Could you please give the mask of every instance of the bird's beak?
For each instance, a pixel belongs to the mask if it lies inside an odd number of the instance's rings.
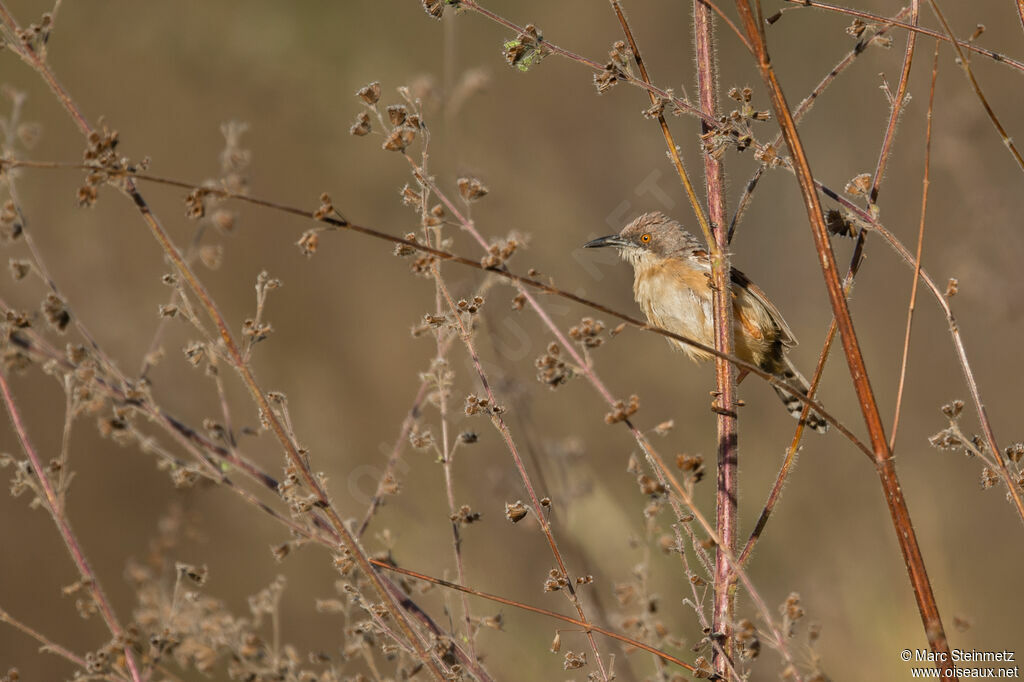
[[[586,248],[590,248],[607,247],[611,246],[616,247],[626,247],[631,246],[631,243],[618,235],[609,235],[592,240],[583,245]]]

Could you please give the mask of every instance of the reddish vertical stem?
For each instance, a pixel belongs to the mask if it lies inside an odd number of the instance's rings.
[[[731,637],[735,600],[732,572],[724,550],[731,554],[735,553],[737,533],[738,470],[738,426],[736,416],[736,371],[733,365],[721,358],[716,358],[717,451],[716,528],[724,547],[719,547],[716,552],[712,622],[712,636],[719,638],[720,648],[714,648],[712,662],[715,672],[725,678],[728,672],[732,649]],[[710,154],[704,154],[704,166],[708,206],[714,245],[710,245],[712,267],[714,331],[716,349],[732,355],[734,346],[729,271],[727,220],[724,193],[724,169],[720,160]],[[718,112],[717,81],[717,64],[714,50],[713,21],[712,11],[701,0],[694,0],[694,26],[699,100],[702,111],[715,118]],[[703,121],[701,133],[706,133],[710,130]]]
[[[124,631],[101,585],[73,531],[58,498],[58,493],[49,478],[46,468],[32,444],[15,403],[4,374],[0,371],[0,394],[5,405],[22,448],[28,458],[41,490],[43,501],[56,525],[71,557],[92,595],[97,608],[115,641],[123,638]],[[130,643],[124,643],[123,648],[125,662],[132,681],[141,682],[142,678]]]
[[[918,605],[927,638],[932,651],[940,655],[939,660],[950,661],[949,646],[915,533],[897,475],[889,446],[840,281],[820,202],[807,157],[780,84],[772,67],[761,25],[755,16],[749,0],[736,0],[737,8],[749,39],[755,48],[758,68],[771,96],[772,105],[790,152],[822,269],[826,287],[836,320],[852,380],[869,433],[877,471]],[[939,664],[943,679],[956,679],[953,668]]]

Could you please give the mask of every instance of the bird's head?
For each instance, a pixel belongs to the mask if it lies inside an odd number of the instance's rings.
[[[696,239],[677,222],[660,212],[652,212],[641,215],[626,226],[617,234],[598,238],[584,244],[585,248],[616,247],[622,258],[635,264],[640,260],[688,257],[701,248]]]

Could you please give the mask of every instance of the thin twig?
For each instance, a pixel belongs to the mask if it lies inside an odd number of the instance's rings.
[[[679,666],[691,672],[697,672],[695,667],[669,654],[642,642],[582,620],[572,618],[559,613],[453,583],[452,582],[400,567],[388,562],[372,559],[371,563],[378,567],[433,584],[451,589],[508,606],[546,616],[581,628],[588,633],[597,633],[653,654],[662,660]]]
[[[930,181],[930,165],[934,98],[938,66],[939,43],[936,43],[933,60],[932,73],[927,114],[923,184],[918,239],[915,260],[915,267],[910,299],[908,306],[906,328],[892,426],[890,433],[890,449],[894,450],[900,417],[904,390],[912,326],[920,277],[923,243],[926,220],[926,212]]]
[[[505,268],[495,268],[482,265],[480,261],[388,234],[377,229],[329,216],[320,218],[321,230],[334,229],[350,231],[394,244],[408,247],[444,260],[489,273],[545,294],[557,296],[616,318],[637,329],[648,331],[693,347],[716,357],[722,357],[750,375],[756,376],[808,405],[868,458],[872,457],[870,448],[819,403],[809,399],[798,389],[780,380],[756,366],[735,356],[724,354],[713,347],[648,323],[592,300],[561,289],[548,282],[517,274]],[[231,199],[310,219],[312,211],[246,195],[241,195],[218,189],[209,191],[219,197]],[[0,159],[0,167],[20,167],[50,169],[64,168],[86,170],[92,169],[82,164],[53,162],[11,161]],[[200,189],[200,185],[133,171],[124,171],[124,175],[144,181],[191,190]],[[844,200],[826,187],[822,189],[838,202]],[[562,334],[559,341],[571,351],[571,345]],[[573,358],[582,367],[586,364],[582,357]],[[555,326],[548,317],[545,322],[550,328]],[[446,209],[454,209],[450,202],[445,202]],[[485,240],[476,233],[479,242],[486,244]],[[851,204],[854,210],[860,210]]]
[[[980,47],[968,41],[954,41],[948,34],[868,12],[844,7],[816,0],[785,0],[785,2],[800,6],[817,8],[827,10],[877,23],[890,24],[899,28],[937,39],[942,41],[954,43],[958,47],[985,56],[999,63],[1005,64],[1019,71],[1024,72],[1024,63],[992,50]]]
[[[800,122],[828,86],[837,80],[840,74],[853,64],[860,55],[864,54],[868,47],[877,39],[883,36],[892,28],[893,24],[878,25],[875,31],[868,27],[868,34],[860,38],[852,49],[833,67],[800,103],[793,112],[794,121]],[[729,243],[731,243],[739,221],[748,207],[755,189],[760,179],[770,166],[763,162],[749,179],[739,200],[729,227]],[[767,146],[775,151],[783,140],[781,130]],[[909,13],[909,8],[904,8],[894,16],[900,18]]]
[[[68,649],[50,640],[46,636],[11,616],[6,610],[0,607],[0,622],[4,622],[39,642],[41,650],[52,653],[85,670],[87,665],[86,660]],[[118,680],[126,680],[131,678],[121,675],[111,676]]]
[[[55,523],[68,551],[104,620],[114,640],[120,640],[125,633],[101,585],[73,531],[63,509],[60,504],[59,496],[48,476],[48,469],[43,463],[33,446],[15,403],[4,372],[0,372],[0,392],[20,444],[32,467],[31,475],[38,481],[41,494],[40,498]],[[135,655],[131,643],[127,642],[122,646],[125,656],[125,662],[133,682],[142,682]]]
[[[919,272],[919,277],[933,296],[945,316],[957,358],[963,372],[968,389],[987,444],[997,462],[999,474],[1007,488],[1019,517],[1024,523],[1024,503],[1018,486],[1006,467],[1005,459],[998,446],[977,382],[970,364],[958,324],[947,299],[923,266]],[[816,183],[817,187],[830,198],[839,203],[864,223],[867,228],[880,235],[908,266],[916,270],[914,255],[895,236],[869,213],[820,183]]]
[[[657,119],[667,146],[669,154],[682,183],[686,194],[705,239],[710,249],[715,250],[715,241],[710,225],[687,172],[684,167],[679,153],[679,149],[666,122],[663,111],[659,109],[657,113]],[[644,83],[649,84],[651,81],[638,47],[618,0],[610,0],[613,11],[615,12]],[[648,91],[649,98],[652,106],[656,106],[659,101],[653,92]],[[709,110],[702,106],[701,110],[714,121],[714,112]]]
[[[569,600],[577,610],[580,621],[590,627],[574,585],[574,576],[569,572],[553,535],[546,514],[546,507],[537,495],[529,475],[523,463],[510,431],[501,415],[499,404],[483,369],[482,364],[473,344],[470,333],[463,320],[463,315],[437,271],[437,263],[433,267],[435,280],[448,305],[452,317],[459,328],[459,335],[469,354],[488,401],[488,407],[483,410],[488,413],[492,423],[503,438],[533,506],[534,513],[545,536],[559,569],[560,574],[565,580],[564,590]],[[592,633],[588,631],[587,636],[595,657],[602,679],[607,682],[609,678],[604,662]]]
[[[906,102],[908,85],[916,43],[917,34],[909,31],[900,78],[895,95],[889,93],[892,98],[890,105],[890,115],[868,197],[871,205],[877,203],[878,195],[895,136],[898,121],[903,111]],[[916,26],[919,18],[919,0],[912,0],[910,15],[910,22]]]
[[[918,604],[925,632],[932,651],[942,655],[939,660],[949,660],[949,648],[942,622],[891,455],[879,412],[839,278],[834,255],[829,244],[828,232],[812,173],[788,105],[768,55],[767,47],[749,0],[735,0],[742,22],[757,54],[757,66],[770,93],[774,112],[784,133],[799,183],[829,297],[836,319],[852,379],[869,433],[879,476]],[[951,668],[940,665],[943,673],[952,672]]]
[[[403,635],[415,647],[417,656],[438,680],[445,677],[440,661],[423,647],[404,611],[393,597],[369,563],[365,552],[345,524],[330,500],[320,480],[308,466],[297,445],[289,436],[262,389],[258,385],[251,368],[245,361],[242,348],[238,345],[217,305],[138,190],[130,177],[125,177],[118,187],[132,202],[162,250],[216,327],[224,346],[227,358],[248,390],[267,426],[278,440],[290,465],[294,468],[302,484],[315,497],[315,505],[327,519],[345,548],[349,551],[374,590],[393,617]],[[30,43],[19,41],[7,45],[42,78],[70,116],[83,136],[89,138],[95,131],[73,99],[58,81],[46,60],[36,53]],[[17,36],[21,29],[4,3],[0,0],[0,19],[7,30]],[[134,665],[134,659],[129,655],[129,663]]]
[[[993,125],[999,134],[1003,143],[1007,148],[1020,168],[1024,171],[1024,158],[1018,150],[1011,137],[1004,128],[984,95],[980,86],[975,77],[969,61],[962,50],[936,0],[928,0],[930,6],[942,25],[957,55],[957,61],[963,70],[975,94]]]

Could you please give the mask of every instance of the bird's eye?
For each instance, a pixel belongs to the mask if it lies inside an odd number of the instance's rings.
[[[649,243],[651,240],[651,234],[649,233],[645,233],[640,237],[640,241],[645,244]]]

